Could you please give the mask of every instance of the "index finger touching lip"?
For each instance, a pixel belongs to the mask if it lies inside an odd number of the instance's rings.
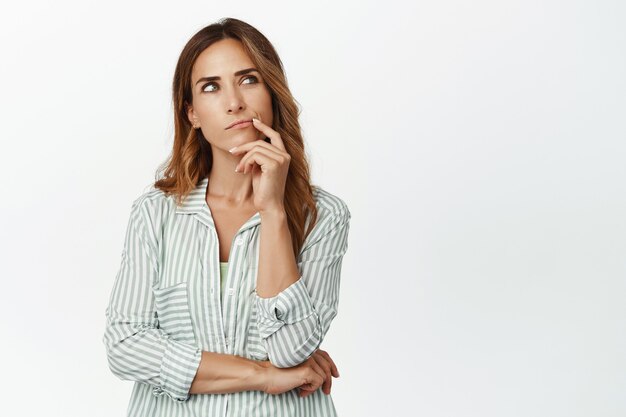
[[[269,143],[281,150],[285,151],[286,149],[283,142],[279,132],[275,131],[270,127],[259,120],[260,119],[253,118],[253,126],[261,132],[265,134],[269,140],[265,141]]]

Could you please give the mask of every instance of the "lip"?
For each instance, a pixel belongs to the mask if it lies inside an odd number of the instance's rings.
[[[235,128],[235,129],[240,128],[244,128],[249,126],[253,123],[251,119],[239,119],[229,125],[226,129]]]

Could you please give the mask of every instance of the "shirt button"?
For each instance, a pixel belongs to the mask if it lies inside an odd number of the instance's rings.
[[[244,243],[244,239],[240,237],[239,237],[235,240],[235,244],[239,246],[243,244]]]
[[[235,292],[234,289],[235,288],[229,288],[228,291],[228,295],[233,296]]]

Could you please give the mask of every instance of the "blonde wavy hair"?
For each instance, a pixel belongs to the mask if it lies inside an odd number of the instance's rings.
[[[194,129],[187,117],[187,105],[192,103],[191,75],[193,66],[200,53],[215,42],[224,39],[238,39],[265,81],[271,95],[273,114],[272,128],[279,133],[291,158],[285,186],[284,201],[288,224],[291,234],[294,254],[297,258],[304,241],[317,221],[317,210],[313,194],[313,186],[310,181],[310,170],[306,155],[298,117],[300,113],[296,101],[289,90],[282,62],[273,46],[266,37],[250,24],[234,18],[223,18],[217,22],[205,27],[192,36],[183,49],[179,57],[174,75],[172,88],[175,132],[172,151],[165,162],[158,168],[155,187],[176,197],[176,203],[180,204],[199,182],[209,175],[212,165],[212,154],[210,145],[199,130]],[[305,222],[310,213],[310,220],[306,231]]]

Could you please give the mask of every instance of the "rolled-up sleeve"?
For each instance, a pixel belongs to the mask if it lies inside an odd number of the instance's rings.
[[[200,363],[201,355],[200,348],[173,339],[159,327],[158,317],[155,310],[153,286],[158,269],[158,264],[155,257],[156,249],[150,234],[150,230],[146,225],[146,208],[141,206],[140,201],[136,200],[133,204],[125,235],[125,239],[121,262],[105,313],[106,317],[106,325],[103,339],[106,349],[109,367],[115,376],[123,380],[137,381],[151,385],[154,395],[167,395],[177,402],[186,401],[190,396],[189,391]]]
[[[267,350],[270,362],[276,366],[282,368],[295,366],[307,360],[319,347],[337,313],[342,261],[348,246],[348,237],[351,214],[345,205],[343,210],[323,218],[316,230],[314,229],[300,252],[297,263],[300,274],[298,280],[273,297],[267,298],[256,297],[258,314],[257,321],[260,335]]]

